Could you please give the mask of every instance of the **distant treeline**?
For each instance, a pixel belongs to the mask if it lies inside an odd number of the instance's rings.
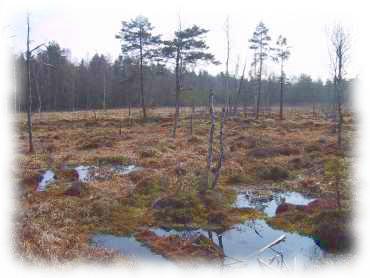
[[[77,65],[70,60],[70,50],[61,48],[56,42],[50,42],[47,47],[32,58],[31,63],[32,111],[61,111],[93,109],[102,109],[105,103],[105,108],[116,108],[132,106],[140,106],[139,96],[140,76],[138,72],[138,61],[127,57],[119,56],[115,61],[110,61],[106,56],[96,54],[88,61],[83,59]],[[225,75],[221,73],[215,76],[203,71],[196,72],[187,70],[183,78],[183,89],[181,97],[181,105],[193,106],[207,105],[210,89],[215,95],[215,104],[225,104]],[[285,85],[285,105],[323,104],[327,105],[335,103],[334,89],[332,81],[313,80],[310,76],[302,74],[297,77],[288,79]],[[147,106],[175,106],[175,81],[174,70],[160,63],[153,63],[144,65],[144,71],[146,102]],[[24,54],[14,57],[15,67],[16,90],[14,100],[17,111],[26,111],[26,69]],[[262,106],[276,105],[279,101],[279,95],[280,81],[279,76],[270,75],[262,80]],[[243,80],[238,105],[255,105],[256,82],[250,74]],[[239,84],[239,78],[237,74],[228,76],[228,85],[231,97],[230,102],[234,107]],[[345,80],[344,103],[348,102],[349,96],[354,80]]]

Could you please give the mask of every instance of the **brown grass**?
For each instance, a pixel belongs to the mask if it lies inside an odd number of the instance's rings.
[[[207,142],[209,120],[207,116],[200,113],[194,116],[194,136],[190,138],[186,115],[182,115],[176,139],[170,138],[172,123],[172,109],[157,109],[149,114],[154,120],[144,123],[139,118],[139,110],[134,110],[134,126],[128,127],[127,110],[108,110],[106,114],[98,110],[96,122],[92,111],[53,113],[43,113],[41,120],[35,115],[33,124],[34,130],[35,154],[27,154],[26,115],[18,115],[17,125],[19,145],[19,160],[17,165],[21,169],[17,188],[20,192],[19,209],[15,223],[18,234],[17,246],[20,255],[29,259],[40,258],[61,261],[87,257],[112,257],[112,253],[96,250],[88,244],[90,235],[100,231],[118,234],[130,234],[156,223],[151,206],[154,198],[194,190],[192,178],[196,172],[206,168]],[[221,194],[227,194],[228,189],[235,185],[250,187],[276,187],[317,194],[333,194],[332,185],[322,176],[323,164],[328,155],[338,155],[335,145],[335,135],[327,132],[333,124],[322,119],[312,119],[310,111],[303,110],[291,115],[283,122],[265,118],[258,121],[241,117],[233,117],[225,123],[225,160],[219,184]],[[116,161],[133,163],[145,167],[145,171],[134,173],[127,176],[112,175],[108,180],[95,180],[85,185],[79,197],[69,197],[62,194],[74,178],[74,173],[60,172],[64,165],[87,165],[96,164],[98,160],[112,162]],[[38,176],[47,169],[54,169],[57,173],[57,182],[46,192],[35,192]],[[259,169],[278,166],[288,172],[290,176],[279,181],[263,180],[258,173]],[[346,128],[344,138],[348,145],[352,142],[353,132],[351,115],[346,115]],[[119,132],[119,120],[125,120],[123,126],[121,136]],[[350,192],[348,182],[343,185],[343,192]],[[300,165],[296,160],[296,166],[292,166],[292,159],[302,160]],[[179,164],[184,176],[177,175]],[[155,189],[153,184],[161,184],[160,190]],[[260,149],[266,152],[262,155],[256,155]],[[350,195],[346,193],[343,198],[348,200]],[[233,221],[242,221],[238,215]],[[216,154],[219,147],[215,144]],[[201,224],[204,219],[197,219]]]

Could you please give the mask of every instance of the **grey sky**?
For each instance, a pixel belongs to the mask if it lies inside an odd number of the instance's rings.
[[[252,53],[248,42],[257,24],[262,20],[269,29],[274,43],[279,34],[287,37],[289,43],[292,47],[291,56],[287,64],[286,69],[288,75],[304,73],[310,74],[314,78],[327,79],[329,72],[329,64],[327,32],[334,23],[341,22],[350,33],[354,44],[356,36],[356,9],[349,5],[333,5],[341,1],[257,1],[195,1],[191,0],[183,1],[110,1],[106,0],[99,3],[91,1],[57,1],[32,1],[32,6],[27,7],[28,1],[12,1],[8,4],[9,14],[8,22],[12,34],[17,35],[13,40],[13,46],[18,50],[23,49],[26,31],[25,21],[27,8],[31,14],[32,38],[36,44],[53,40],[57,41],[62,47],[70,49],[74,60],[90,57],[96,53],[109,54],[114,60],[120,52],[120,43],[114,36],[119,31],[122,20],[128,20],[140,14],[148,17],[155,28],[155,32],[161,33],[164,38],[170,38],[178,23],[179,15],[183,26],[197,24],[210,30],[207,36],[207,40],[211,51],[222,64],[218,66],[199,66],[214,74],[225,69],[226,42],[224,28],[227,15],[230,19],[231,55],[230,71],[233,73],[238,54],[242,64],[245,58],[249,67]],[[354,77],[357,73],[355,63],[352,59],[348,74]],[[268,73],[277,70],[276,66],[269,62],[268,67]]]

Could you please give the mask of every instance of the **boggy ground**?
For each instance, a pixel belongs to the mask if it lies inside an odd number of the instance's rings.
[[[206,167],[210,121],[207,112],[197,111],[193,117],[193,136],[190,136],[188,114],[183,112],[176,138],[171,138],[173,110],[163,109],[151,110],[149,119],[144,123],[140,118],[138,109],[133,114],[133,125],[129,125],[127,109],[99,111],[95,115],[92,111],[34,114],[33,127],[35,151],[32,155],[28,153],[26,121],[25,115],[17,115],[15,136],[18,140],[17,168],[16,183],[19,201],[19,209],[16,214],[17,247],[19,255],[29,260],[43,259],[54,261],[67,261],[79,259],[110,260],[119,256],[111,251],[92,247],[89,243],[90,235],[101,232],[122,235],[136,234],[137,238],[169,258],[204,257],[211,259],[220,257],[220,250],[205,238],[180,240],[176,237],[166,238],[157,237],[148,231],[149,227],[198,228],[219,231],[248,219],[266,217],[254,209],[237,209],[232,206],[235,199],[234,186],[246,188],[291,190],[308,193],[320,199],[319,203],[308,211],[295,208],[289,209],[268,220],[268,224],[287,230],[312,235],[321,235],[328,246],[336,252],[337,246],[324,232],[345,233],[349,225],[351,206],[351,192],[349,176],[341,175],[341,209],[336,209],[334,181],[336,177],[326,170],[326,164],[333,159],[343,161],[341,173],[350,168],[352,139],[355,132],[351,114],[345,114],[343,151],[338,151],[335,144],[336,136],[333,122],[320,115],[313,116],[309,110],[291,110],[284,121],[277,120],[277,114],[265,115],[259,120],[243,115],[229,116],[225,124],[225,160],[218,186],[213,190],[207,189]],[[68,166],[118,164],[133,164],[143,167],[143,170],[124,175],[113,174],[81,184],[77,196],[69,196],[64,193],[78,177]],[[49,168],[56,172],[57,180],[44,192],[36,192],[39,175]],[[216,129],[214,164],[218,158],[219,112]],[[197,241],[203,244],[191,244]]]

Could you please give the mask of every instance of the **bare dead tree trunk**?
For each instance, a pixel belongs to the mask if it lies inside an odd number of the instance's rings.
[[[226,112],[224,107],[222,110],[221,122],[220,129],[220,152],[217,167],[216,167],[214,176],[212,184],[212,189],[214,189],[217,185],[219,178],[221,170],[223,164],[224,156],[224,131],[223,133],[225,117]]]
[[[175,73],[176,81],[176,86],[175,90],[176,98],[176,104],[174,119],[174,124],[173,128],[172,137],[175,138],[176,136],[176,132],[178,124],[179,114],[179,109],[180,95],[181,83],[180,85],[181,79],[182,70],[181,61],[181,52],[180,48],[177,48],[176,59]],[[181,31],[181,27],[180,25],[180,29]]]
[[[140,97],[144,122],[147,118],[146,111],[144,96],[144,89],[143,70],[143,52],[142,39],[143,31],[141,26],[140,33]]]
[[[230,113],[229,112],[229,102],[230,98],[229,93],[229,65],[230,47],[230,33],[229,35],[230,30],[229,21],[229,17],[227,17],[225,27],[226,38],[227,46],[227,51],[225,67],[225,89],[226,93],[225,98],[226,114]]]
[[[244,78],[246,66],[246,62],[245,61],[243,68],[242,74],[240,78],[238,88],[237,95],[234,108],[234,114],[238,113],[237,112],[238,107],[240,98],[241,90],[242,90],[242,86]]]
[[[284,99],[283,101],[284,95],[283,91],[284,81],[284,76],[283,65],[283,61],[281,61],[281,69],[280,86],[280,107],[279,116],[280,120],[283,120],[283,103]]]
[[[208,188],[212,185],[213,179],[212,167],[213,153],[213,143],[215,124],[215,117],[214,113],[213,100],[214,96],[212,92],[211,92],[209,96],[209,109],[211,121],[211,125],[208,138],[208,147],[207,166],[207,172]]]
[[[27,45],[26,60],[27,80],[27,94],[28,96],[27,101],[28,99],[27,108],[28,106],[27,113],[28,134],[29,140],[29,152],[31,153],[35,152],[34,151],[32,136],[32,105],[31,84],[30,60],[31,58],[30,45],[30,30],[29,15],[27,15]]]

